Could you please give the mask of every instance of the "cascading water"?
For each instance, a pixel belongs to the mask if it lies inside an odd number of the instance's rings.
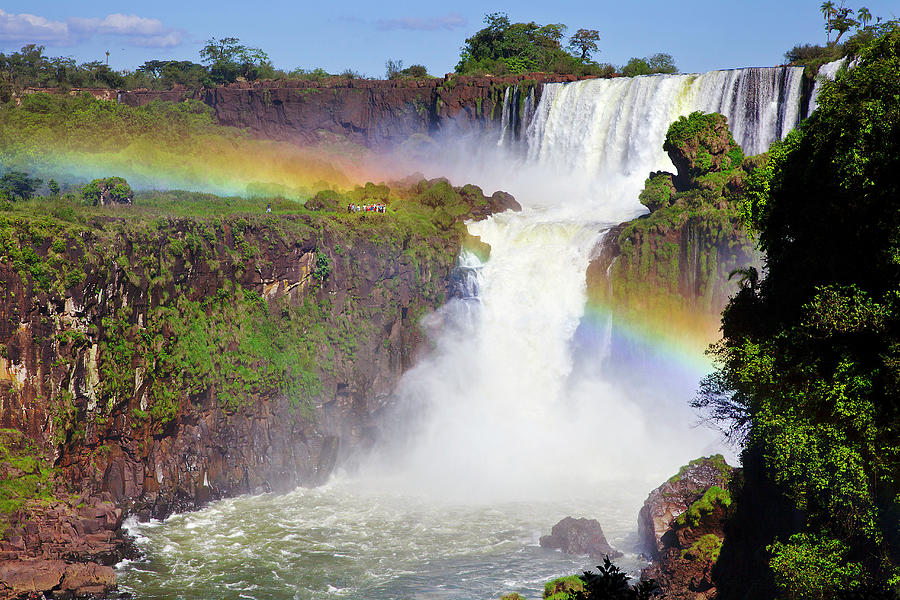
[[[820,67],[817,74],[816,79],[810,94],[808,114],[811,114],[818,107],[817,100],[818,96],[821,90],[822,82],[830,80],[834,80],[838,72],[847,62],[847,58],[841,58],[841,59],[831,62],[825,64]]]
[[[455,298],[425,322],[435,333],[434,351],[404,377],[396,394],[394,420],[386,427],[381,448],[354,474],[343,474],[321,489],[221,502],[195,514],[176,516],[164,524],[132,525],[151,558],[121,568],[123,586],[144,598],[189,597],[202,588],[204,596],[278,598],[488,598],[513,590],[534,597],[548,578],[594,566],[590,560],[541,550],[536,539],[566,515],[597,517],[614,547],[633,549],[637,509],[645,494],[691,458],[721,449],[715,433],[692,427],[695,417],[686,405],[704,371],[686,358],[663,355],[636,368],[618,360],[607,318],[594,330],[587,317],[585,269],[608,228],[643,212],[636,197],[649,171],[673,168],[661,148],[668,125],[679,116],[698,110],[724,112],[736,137],[748,153],[761,151],[797,124],[802,68],[776,68],[546,84],[536,105],[531,94],[520,103],[515,91],[506,90],[501,138],[464,145],[456,162],[448,151],[424,170],[513,192],[524,206],[522,213],[502,213],[468,227],[492,248],[488,261],[464,252],[454,282]],[[251,574],[243,573],[244,557],[253,557]],[[628,554],[623,565],[633,569],[641,563]]]

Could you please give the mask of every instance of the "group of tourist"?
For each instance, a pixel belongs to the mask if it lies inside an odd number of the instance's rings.
[[[367,204],[363,205],[353,204],[349,204],[347,208],[348,208],[348,213],[359,212],[369,212],[386,213],[386,204]]]

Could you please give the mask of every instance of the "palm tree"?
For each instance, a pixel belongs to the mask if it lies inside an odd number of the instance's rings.
[[[872,15],[869,10],[865,7],[861,7],[857,12],[857,19],[864,29],[868,23],[872,20]]]
[[[830,31],[829,24],[831,17],[836,11],[835,6],[831,0],[824,2],[820,5],[820,11],[822,12],[826,25],[827,44],[830,44]]]
[[[730,280],[736,276],[739,276],[738,284],[742,288],[749,288],[752,293],[756,294],[759,275],[757,269],[751,266],[734,269],[729,274],[728,279]]]

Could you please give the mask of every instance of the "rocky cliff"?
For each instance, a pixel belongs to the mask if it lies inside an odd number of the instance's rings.
[[[449,75],[442,79],[431,78],[387,81],[332,78],[322,81],[293,80],[237,84],[202,90],[175,89],[168,91],[123,91],[118,94],[118,102],[138,107],[155,100],[178,101],[189,99],[202,101],[213,109],[221,124],[248,129],[253,134],[267,138],[314,144],[335,135],[343,139],[372,148],[392,147],[417,134],[430,135],[444,128],[452,127],[459,132],[477,131],[492,126],[500,119],[505,90],[517,87],[526,94],[533,89],[540,94],[540,83],[574,81],[577,77],[569,75],[529,74],[503,77],[469,77]]]
[[[642,578],[655,580],[660,586],[663,598],[690,600],[699,600],[716,597],[716,582],[712,574],[723,544],[725,523],[731,514],[733,481],[741,472],[728,466],[721,454],[694,460],[680,469],[678,473],[650,493],[638,516],[639,535],[644,549],[654,561],[644,572]]]
[[[634,325],[670,333],[694,332],[702,348],[717,337],[721,311],[740,284],[740,279],[730,276],[735,270],[761,266],[761,257],[742,226],[741,203],[748,175],[758,163],[755,157],[745,158],[729,132],[724,115],[695,113],[673,124],[668,133],[665,148],[678,170],[677,174],[663,172],[651,173],[639,198],[651,213],[615,227],[604,238],[587,272],[588,290],[592,303],[609,308],[617,317]]]
[[[49,202],[45,209],[0,213],[0,428],[25,435],[14,444],[3,437],[0,482],[0,558],[87,561],[100,551],[70,552],[81,532],[101,532],[108,557],[122,556],[116,537],[124,510],[146,519],[197,507],[214,498],[322,483],[339,459],[371,443],[378,410],[384,408],[399,377],[425,347],[418,318],[445,301],[455,259],[466,236],[460,219],[518,205],[507,195],[484,196],[474,185],[455,189],[440,179],[401,190],[370,184],[347,193],[324,192],[315,212],[286,201],[274,201],[274,212],[234,213],[215,197],[183,193],[137,198],[134,205],[77,210]],[[387,204],[388,212],[346,213],[347,202]],[[50,569],[53,586],[64,585],[65,568],[48,564],[30,569],[35,573]],[[92,521],[102,512],[102,526]],[[197,216],[166,216],[188,212]]]

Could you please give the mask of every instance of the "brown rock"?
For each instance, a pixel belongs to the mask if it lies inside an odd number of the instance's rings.
[[[64,590],[71,591],[78,595],[83,595],[89,593],[101,593],[116,588],[116,576],[112,567],[99,565],[95,563],[77,563],[67,565],[60,587]]]
[[[651,492],[640,511],[638,518],[638,532],[642,549],[651,559],[657,557],[663,548],[662,538],[672,527],[674,519],[684,512],[712,486],[726,487],[734,469],[727,464],[720,454],[692,461],[666,482]]]
[[[29,561],[11,561],[0,563],[0,582],[15,594],[20,594],[31,591],[38,592],[52,590],[59,585],[67,566],[65,562],[58,560],[31,560]]]
[[[621,556],[621,552],[616,551],[608,544],[599,522],[593,519],[566,517],[553,526],[550,536],[541,536],[539,544],[544,548],[559,549],[566,554],[587,554],[594,558],[601,558],[607,556],[614,557]]]

